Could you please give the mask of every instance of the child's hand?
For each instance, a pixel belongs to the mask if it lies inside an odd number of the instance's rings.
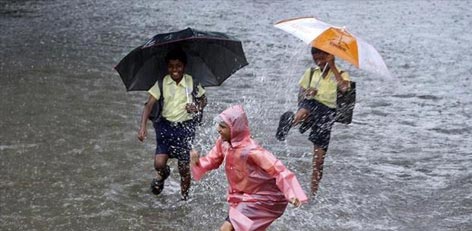
[[[186,103],[186,108],[187,112],[191,113],[195,113],[198,112],[198,108],[197,108],[196,104],[192,103],[188,103],[187,105]]]
[[[334,55],[330,54],[328,54],[325,59],[325,60],[328,64],[330,68],[335,68],[335,59]]]
[[[191,165],[197,165],[199,163],[199,159],[200,155],[199,154],[196,150],[192,149],[190,152],[190,157]]]
[[[138,132],[138,137],[137,135],[138,141],[139,139],[142,143],[146,138],[147,136],[147,132],[145,128],[140,128],[140,130]]]
[[[290,201],[290,203],[294,205],[296,207],[300,207],[301,205],[301,201],[297,198],[292,198]]]
[[[341,81],[338,85],[339,85],[339,88],[343,93],[347,91],[348,90],[349,90],[350,83],[351,82],[345,80]]]
[[[305,97],[314,97],[317,93],[317,89],[315,88],[309,88],[305,90]]]

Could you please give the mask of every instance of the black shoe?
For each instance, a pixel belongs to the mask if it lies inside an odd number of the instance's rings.
[[[151,185],[151,190],[153,194],[158,195],[161,193],[164,187],[164,184],[165,180],[169,177],[170,173],[170,168],[167,164],[166,167],[163,171],[164,172],[159,172],[157,173],[161,176],[161,180],[155,179],[152,180]]]
[[[161,180],[153,179],[151,183],[151,190],[153,194],[158,195],[161,193],[164,187],[164,180]]]
[[[299,130],[300,133],[302,134],[312,127],[314,124],[314,120],[312,116],[311,117],[311,113],[300,125]]]
[[[183,201],[187,201],[189,197],[188,194],[188,192],[184,192],[186,193],[182,193],[181,196],[181,200]]]
[[[294,117],[294,113],[290,111],[286,111],[280,118],[280,119],[276,134],[276,138],[280,141],[284,141],[289,131],[292,126],[293,119]]]

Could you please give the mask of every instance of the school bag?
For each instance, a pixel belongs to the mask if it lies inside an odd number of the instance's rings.
[[[349,90],[343,93],[344,92],[338,91],[337,94],[337,106],[335,118],[335,122],[346,124],[350,124],[352,122],[354,106],[355,106],[356,96],[356,83],[353,81],[351,81]]]

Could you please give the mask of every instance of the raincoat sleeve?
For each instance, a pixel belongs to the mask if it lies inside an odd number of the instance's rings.
[[[221,145],[222,143],[221,139],[218,139],[215,145],[210,151],[207,155],[199,158],[199,162],[191,167],[192,174],[193,178],[197,181],[201,179],[205,173],[214,169],[217,169],[222,163],[224,159],[224,155],[221,149]]]
[[[249,157],[252,161],[270,175],[276,179],[276,184],[277,186],[285,196],[286,199],[290,201],[293,198],[298,198],[302,202],[307,202],[308,198],[301,187],[294,173],[287,169],[280,160],[279,160],[271,153],[265,150],[256,150],[251,153]]]

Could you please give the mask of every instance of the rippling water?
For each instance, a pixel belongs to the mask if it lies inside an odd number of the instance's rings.
[[[205,124],[199,131],[196,145],[205,151],[210,148],[216,136],[211,118],[230,104],[243,103],[248,113],[254,137],[271,150],[295,173],[307,191],[310,178],[311,144],[294,130],[286,142],[277,142],[274,136],[279,115],[287,110],[295,110],[296,83],[305,68],[311,65],[308,49],[302,42],[272,26],[277,20],[300,16],[314,16],[337,25],[344,25],[377,47],[396,79],[390,82],[356,69],[340,61],[357,83],[358,92],[354,120],[351,125],[336,124],[326,162],[324,176],[318,197],[300,209],[289,207],[284,215],[271,226],[270,230],[472,230],[471,116],[472,36],[468,31],[472,24],[469,2],[457,0],[445,1],[370,1],[366,0],[310,1],[209,1],[69,1],[0,1],[0,148],[0,230],[217,230],[226,216],[227,206],[225,200],[226,181],[222,169],[214,172],[201,182],[193,183],[190,202],[179,202],[178,171],[172,161],[172,174],[161,197],[156,197],[149,193],[148,186],[153,175],[152,156],[154,143],[152,137],[143,145],[136,140],[139,116],[146,94],[142,92],[127,92],[113,67],[129,51],[157,33],[183,29],[188,26],[203,30],[223,31],[242,40],[250,65],[239,71],[220,87],[207,89],[209,101]]]

